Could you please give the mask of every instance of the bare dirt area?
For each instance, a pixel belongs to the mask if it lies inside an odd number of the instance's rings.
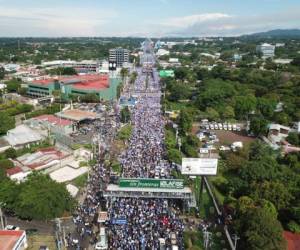
[[[247,136],[248,135],[243,134],[243,132],[239,132],[222,130],[213,130],[213,131],[217,136],[220,141],[219,143],[222,145],[229,145],[233,143],[234,142],[239,141],[243,142],[244,146],[250,144],[253,140],[254,142],[255,138]]]

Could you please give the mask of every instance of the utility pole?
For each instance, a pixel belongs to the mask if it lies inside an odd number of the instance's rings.
[[[233,235],[234,243],[234,250],[236,250],[237,245],[237,241],[241,238],[239,237],[235,234]]]
[[[4,230],[5,228],[3,216],[2,208],[2,204],[0,202],[0,215],[1,225],[1,229]]]
[[[212,233],[206,230],[203,232],[204,236],[204,248],[207,249],[208,249],[212,234]]]

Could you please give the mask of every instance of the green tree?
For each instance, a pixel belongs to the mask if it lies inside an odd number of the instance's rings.
[[[219,113],[214,108],[208,107],[205,111],[207,115],[207,118],[212,121],[218,121],[220,117]]]
[[[235,113],[238,119],[239,118],[247,118],[250,113],[256,109],[256,100],[255,96],[249,95],[247,96],[239,96],[235,98]]]
[[[239,242],[239,248],[247,250],[262,250],[260,249],[269,250],[281,250],[286,248],[286,244],[283,238],[283,230],[281,225],[277,219],[271,214],[263,208],[259,208],[250,209],[238,219],[236,223],[239,234],[241,238]]]
[[[235,118],[235,114],[234,110],[232,106],[226,106],[223,111],[224,112],[220,112],[221,115],[223,119],[233,119]]]
[[[169,161],[174,162],[178,164],[181,164],[182,158],[180,151],[177,149],[174,148],[167,150],[167,153]]]
[[[126,68],[122,68],[120,72],[120,73],[122,80],[123,84],[125,84],[125,81],[129,73],[128,69]]]
[[[130,121],[130,112],[128,106],[127,106],[121,110],[121,121],[122,123],[126,123]]]
[[[8,169],[14,167],[14,166],[13,162],[8,159],[1,159],[0,162],[0,168],[4,169]]]
[[[0,80],[4,79],[5,75],[5,69],[2,67],[0,67]]]
[[[192,115],[186,110],[181,110],[178,118],[178,122],[179,130],[182,135],[184,135],[192,129],[192,121],[193,123]]]
[[[256,136],[266,135],[266,134],[268,130],[267,125],[268,125],[268,121],[263,118],[264,117],[260,117],[254,116],[256,117],[252,117],[250,121],[250,131]]]
[[[21,83],[20,81],[16,79],[13,79],[6,82],[7,87],[7,91],[10,92],[17,92],[20,87],[21,87]]]
[[[13,148],[12,147],[4,151],[5,156],[8,158],[12,158],[13,159],[17,157],[17,151]]]
[[[292,132],[290,132],[287,137],[286,139],[289,143],[293,145],[298,146],[300,141],[299,142],[299,137],[298,133]]]
[[[15,121],[14,117],[8,116],[10,115],[6,113],[8,112],[1,111],[3,112],[0,112],[0,118],[1,116],[0,123],[0,134],[6,134],[7,131],[14,128],[15,126]]]
[[[289,205],[292,198],[293,198],[290,193],[290,192],[286,187],[285,185],[278,181],[274,181],[268,182],[270,181],[265,181],[262,183],[257,185],[257,184],[252,185],[252,190],[254,190],[253,195],[254,198],[255,196],[255,199],[265,199],[272,202],[275,206],[277,210],[280,210],[285,208]]]
[[[176,68],[174,72],[175,76],[176,79],[183,80],[187,77],[188,73],[187,69],[182,67],[178,68]]]
[[[22,218],[28,218],[42,220],[46,220],[51,219],[62,216],[65,211],[69,211],[73,208],[74,202],[66,188],[64,184],[58,183],[54,181],[47,175],[42,174],[37,172],[30,175],[27,180],[23,183],[19,184],[21,192],[18,195],[16,204],[15,211],[18,216]]]

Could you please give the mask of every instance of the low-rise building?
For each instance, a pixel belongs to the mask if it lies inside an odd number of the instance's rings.
[[[275,46],[267,43],[263,43],[263,44],[257,46],[256,48],[257,52],[261,53],[263,58],[271,58],[275,56]]]
[[[76,129],[76,126],[74,126],[73,122],[69,120],[57,117],[58,116],[50,115],[40,115],[42,116],[38,116],[26,121],[26,124],[29,124],[30,127],[33,127],[48,130],[49,132],[56,133],[62,133],[66,135],[73,133]]]
[[[22,230],[0,230],[0,249],[3,250],[22,250],[27,249],[28,246],[27,241],[26,232]]]
[[[56,114],[59,117],[72,121],[76,122],[80,122],[86,120],[94,120],[97,118],[97,114],[94,112],[86,111],[78,109],[72,109],[68,110],[62,111]]]
[[[269,127],[268,139],[274,144],[280,144],[282,140],[284,140],[288,135],[292,128],[278,124],[270,124]]]
[[[82,75],[67,77],[46,78],[42,79],[35,80],[28,83],[28,88],[27,95],[34,97],[43,97],[51,95],[56,91],[60,91],[66,99],[73,95],[78,95],[80,96],[88,94],[93,94],[98,95],[99,99],[110,100],[116,98],[117,94],[117,87],[121,81],[117,78],[111,78],[106,74],[89,74],[87,75]]]
[[[33,144],[37,144],[41,142],[41,141],[45,139],[41,134],[30,128],[24,124],[20,125],[15,128],[8,131],[6,136],[3,137],[9,144],[12,148],[18,149],[29,146]]]

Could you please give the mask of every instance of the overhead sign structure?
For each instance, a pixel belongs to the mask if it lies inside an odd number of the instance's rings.
[[[119,181],[119,187],[122,188],[156,188],[175,189],[183,189],[184,187],[184,183],[182,179],[139,179],[121,178]]]
[[[182,161],[182,166],[181,173],[185,175],[196,176],[216,175],[217,171],[218,159],[214,158],[183,158]]]
[[[109,71],[116,71],[117,67],[117,63],[114,61],[109,61]]]

